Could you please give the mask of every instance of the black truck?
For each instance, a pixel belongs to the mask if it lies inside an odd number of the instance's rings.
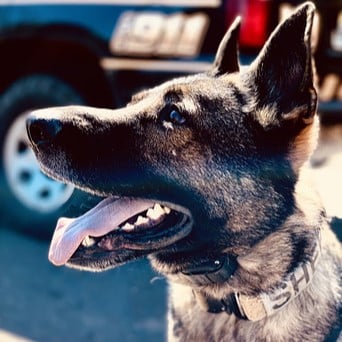
[[[25,128],[25,115],[31,110],[43,107],[74,104],[113,108],[123,105],[128,101],[133,93],[145,87],[149,87],[176,76],[204,71],[209,68],[221,38],[229,25],[238,14],[243,18],[240,39],[240,57],[242,65],[250,63],[262,46],[273,28],[300,1],[250,0],[96,0],[91,1],[71,0],[0,0],[0,177],[1,219],[22,230],[43,236],[51,233],[55,220],[67,210],[69,215],[79,214],[82,207],[95,200],[70,186],[53,181],[42,174],[28,146]],[[315,55],[321,91],[319,110],[321,115],[342,113],[342,0],[316,0],[317,22],[315,26]]]

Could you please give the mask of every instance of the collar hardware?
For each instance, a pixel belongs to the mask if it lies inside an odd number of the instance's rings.
[[[224,312],[228,314],[234,314],[238,317],[242,319],[246,318],[242,313],[241,309],[239,307],[234,294],[226,297],[219,300],[212,298],[199,291],[193,290],[193,293],[195,297],[197,302],[203,310],[208,312],[217,314]]]
[[[167,275],[167,278],[172,281],[176,282],[196,288],[203,286],[214,284],[224,283],[232,276],[235,271],[237,267],[237,262],[235,257],[231,255],[225,254],[211,260],[203,261],[197,265],[185,271]]]

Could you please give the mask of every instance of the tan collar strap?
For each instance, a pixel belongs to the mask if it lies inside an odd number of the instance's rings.
[[[320,233],[318,230],[318,237],[311,258],[297,266],[293,272],[288,275],[280,285],[271,292],[267,293],[262,293],[257,296],[249,296],[238,293],[234,294],[236,302],[242,317],[252,321],[257,321],[272,315],[283,308],[303,291],[310,283],[312,279],[321,253],[320,237]]]

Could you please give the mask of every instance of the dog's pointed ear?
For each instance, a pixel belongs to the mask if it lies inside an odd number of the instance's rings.
[[[216,55],[211,72],[212,76],[218,76],[227,73],[239,72],[238,49],[238,40],[240,28],[241,18],[237,17],[231,25],[222,40],[217,51]]]
[[[312,123],[316,110],[317,102],[317,95],[314,87],[313,72],[313,64],[311,50],[311,32],[315,8],[312,3],[308,2],[301,6],[287,19],[277,27],[267,42],[257,58],[250,67],[250,73],[248,78],[249,84],[256,94],[258,99],[256,105],[259,110],[257,116],[260,122],[265,126],[280,126],[282,121],[294,119],[297,123],[298,119],[306,124]],[[266,108],[272,108],[274,114],[270,115]],[[267,113],[267,118],[262,116]]]

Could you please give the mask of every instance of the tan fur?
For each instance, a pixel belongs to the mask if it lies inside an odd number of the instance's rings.
[[[271,125],[273,125],[276,120],[277,120],[277,111],[275,105],[270,105],[272,106],[265,106],[260,109],[257,109],[255,112],[255,116],[256,118],[262,126],[262,127],[266,128]]]
[[[318,137],[319,133],[319,120],[316,115],[313,122],[305,126],[301,132],[296,136],[290,147],[289,154],[289,159],[292,165],[294,170],[298,173],[299,169],[303,164],[311,155],[317,146]]]

